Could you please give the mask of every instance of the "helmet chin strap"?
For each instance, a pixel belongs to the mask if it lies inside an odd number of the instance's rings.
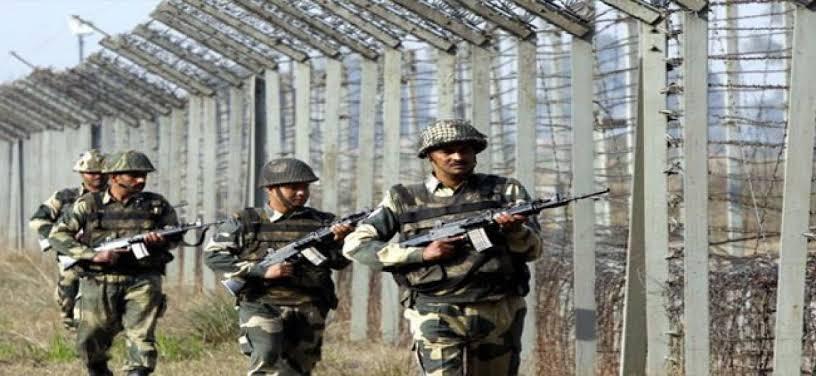
[[[274,186],[276,187],[272,188],[275,195],[279,202],[284,205],[288,212],[289,211],[293,210],[295,207],[292,203],[291,201],[284,197],[280,190],[280,186]]]
[[[131,194],[139,192],[139,189],[136,188],[136,185],[131,185],[120,182],[113,183],[123,188],[129,192],[127,193],[131,193]]]

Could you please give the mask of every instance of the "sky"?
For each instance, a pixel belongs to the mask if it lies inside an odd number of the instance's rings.
[[[9,55],[9,51],[14,51],[33,64],[42,67],[66,68],[78,64],[78,38],[69,31],[68,20],[70,15],[75,14],[92,22],[105,32],[113,34],[127,32],[138,24],[149,20],[149,14],[161,0],[0,0],[0,79],[1,83],[24,77],[30,72],[30,68]],[[101,38],[98,34],[85,36],[85,56],[100,49],[98,42]]]

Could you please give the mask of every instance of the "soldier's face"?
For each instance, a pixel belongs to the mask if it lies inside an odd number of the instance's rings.
[[[143,172],[128,172],[112,175],[111,180],[114,184],[121,187],[131,194],[141,192],[145,187],[147,178],[147,174]]]
[[[285,184],[267,188],[269,195],[269,201],[276,202],[286,207],[301,207],[307,202],[310,196],[310,189],[308,183],[296,183],[292,184]]]
[[[471,173],[476,165],[476,153],[472,145],[468,143],[458,143],[444,146],[434,150],[428,154],[431,163],[435,173],[443,173],[450,176],[465,176]]]
[[[95,173],[85,172],[81,174],[82,178],[85,186],[90,189],[97,190],[101,189],[104,185],[105,180],[104,179],[104,175],[100,173]]]

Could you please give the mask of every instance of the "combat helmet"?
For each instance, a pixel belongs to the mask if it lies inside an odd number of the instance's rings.
[[[429,152],[443,146],[454,143],[470,143],[473,147],[476,153],[483,151],[487,145],[486,136],[471,125],[469,121],[460,119],[449,119],[447,120],[438,120],[434,122],[428,127],[423,130],[420,135],[418,157],[421,158],[426,158]]]
[[[103,173],[143,172],[148,173],[155,171],[155,168],[146,155],[140,152],[132,150],[113,154],[109,157],[105,166]]]
[[[258,186],[261,187],[273,186],[285,184],[304,183],[311,183],[319,180],[310,166],[303,161],[293,158],[279,158],[268,162],[262,167],[261,176]]]
[[[73,171],[83,173],[102,173],[104,169],[105,157],[98,149],[91,149],[79,155],[80,156],[73,167]]]

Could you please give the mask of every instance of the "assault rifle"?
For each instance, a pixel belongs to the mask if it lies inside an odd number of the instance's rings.
[[[513,215],[517,214],[525,216],[538,213],[543,210],[565,206],[572,202],[609,193],[608,189],[574,197],[561,197],[557,196],[553,199],[538,199],[528,202],[519,203],[503,209],[485,210],[473,216],[447,223],[440,223],[428,232],[405,240],[399,243],[401,247],[424,247],[434,241],[463,236],[467,239],[477,252],[482,252],[493,247],[485,229],[490,226],[496,224],[495,219],[501,212]]]
[[[371,209],[363,209],[363,210],[347,215],[332,223],[332,225],[321,228],[302,237],[276,250],[268,249],[265,257],[258,262],[258,265],[265,268],[281,263],[287,260],[294,260],[300,258],[304,258],[314,265],[319,266],[328,259],[319,251],[314,247],[333,238],[333,233],[330,227],[335,224],[347,224],[353,226],[370,215]],[[238,277],[233,277],[221,281],[222,284],[231,295],[236,296],[243,290],[247,282],[245,279]]]
[[[124,237],[108,241],[94,248],[94,252],[110,251],[123,248],[133,253],[136,259],[141,259],[150,255],[144,243],[147,232],[128,237]],[[207,223],[203,223],[200,220],[193,223],[183,224],[179,226],[154,231],[150,231],[166,237],[183,234],[191,230],[204,229],[204,233],[212,226],[223,223],[225,221],[219,221]],[[72,267],[80,261],[69,256],[59,255],[58,260],[61,267],[64,270]],[[203,240],[203,232],[200,240]]]

